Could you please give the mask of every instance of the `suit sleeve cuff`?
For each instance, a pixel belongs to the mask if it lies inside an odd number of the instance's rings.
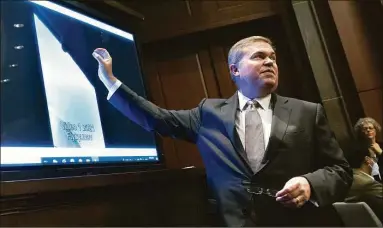
[[[122,82],[118,80],[113,84],[113,85],[107,88],[109,92],[107,98],[108,101],[120,86],[121,86]]]
[[[304,176],[301,177],[303,177],[307,180],[310,185],[311,191],[311,198],[307,201],[313,204],[314,206],[319,207],[318,201],[316,200],[315,193],[313,189],[313,187],[309,179],[310,178],[308,178]]]

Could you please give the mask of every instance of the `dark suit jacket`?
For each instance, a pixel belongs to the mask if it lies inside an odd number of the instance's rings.
[[[246,217],[245,211],[252,196],[245,189],[244,182],[250,182],[280,190],[289,179],[296,176],[303,176],[307,178],[312,188],[312,194],[321,207],[329,205],[336,201],[344,199],[352,182],[352,172],[327,123],[324,111],[321,105],[284,97],[273,94],[272,102],[274,106],[271,135],[264,159],[265,167],[255,175],[252,171],[235,129],[235,114],[238,107],[238,100],[237,93],[229,99],[203,99],[196,108],[189,110],[168,110],[160,108],[139,96],[123,84],[110,98],[110,102],[125,115],[133,121],[149,131],[155,131],[160,134],[196,143],[202,156],[206,171],[209,186],[213,190],[221,213],[226,224],[230,226],[240,226],[244,225]],[[272,204],[276,204],[274,198]]]

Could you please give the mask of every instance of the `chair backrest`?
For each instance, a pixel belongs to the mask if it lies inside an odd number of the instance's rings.
[[[345,227],[383,227],[382,223],[380,221],[376,215],[368,205],[364,202],[350,203],[341,202],[337,202],[333,204],[333,205],[342,221]]]

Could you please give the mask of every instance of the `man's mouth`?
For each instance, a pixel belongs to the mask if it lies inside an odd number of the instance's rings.
[[[274,71],[270,69],[268,69],[261,72],[264,73],[273,73],[274,75]]]

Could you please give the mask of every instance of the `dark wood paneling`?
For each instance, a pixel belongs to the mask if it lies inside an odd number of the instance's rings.
[[[297,18],[294,11],[292,2],[288,1],[280,0],[280,17],[281,15],[283,29],[286,34],[285,46],[288,48],[288,52],[293,64],[297,74],[301,76],[299,83],[301,85],[300,90],[302,96],[301,98],[308,101],[321,103],[321,99],[311,66],[308,55],[298,24]]]
[[[121,185],[142,182],[162,181],[169,180],[175,180],[180,178],[184,175],[188,175],[194,172],[201,173],[201,170],[193,171],[188,170],[184,171],[180,170],[169,170],[163,169],[161,170],[141,171],[109,174],[99,175],[86,175],[64,178],[58,178],[40,179],[24,181],[9,181],[1,182],[0,189],[0,196],[5,197],[40,193],[53,192],[57,192],[69,190],[80,190],[90,188],[95,188],[109,186],[119,186]],[[64,176],[65,170],[61,170],[61,171]]]
[[[361,114],[357,117],[370,116],[381,122],[383,118],[381,110],[383,109],[382,98],[383,67],[381,63],[383,59],[382,50],[383,29],[381,29],[383,24],[382,8],[377,1],[372,1],[361,3],[350,1],[342,1],[338,2],[332,1],[329,4],[344,50],[351,72],[353,81],[355,82],[356,89],[365,115]],[[355,118],[354,123],[357,122]]]
[[[145,21],[140,24],[140,32],[144,42],[151,42],[163,39],[168,39],[173,37],[192,33],[209,29],[256,19],[274,15],[278,12],[276,1],[222,1],[218,0],[212,1],[127,1],[122,3],[142,13],[145,17]]]
[[[353,75],[350,68],[347,60],[347,56],[343,45],[341,40],[340,33],[338,33],[342,31],[337,29],[336,24],[332,15],[329,3],[322,1],[320,2],[314,2],[315,6],[315,11],[317,15],[321,29],[321,31],[323,34],[324,40],[333,72],[335,80],[334,79],[334,84],[336,84],[340,90],[340,94],[344,101],[346,107],[346,111],[350,119],[351,125],[357,121],[357,119],[364,115],[362,104],[359,98],[356,86],[354,82]],[[352,33],[347,35],[353,35]]]
[[[375,119],[382,125],[383,123],[383,91],[382,93],[383,87],[383,41],[383,1],[380,1],[380,5],[378,1],[358,1],[359,8],[361,11],[361,17],[367,33],[367,38],[372,47],[372,52],[370,53],[373,57],[375,65],[379,71],[380,80],[380,88],[358,93],[362,102],[366,116],[369,116]],[[383,140],[383,136],[382,132],[376,137],[381,141]]]
[[[219,97],[219,92],[206,43],[199,34],[196,34],[178,39],[146,45],[143,48],[144,63],[146,75],[146,80],[149,84],[152,101],[161,107],[174,110],[185,109],[190,109],[196,107],[204,97]],[[196,146],[190,143],[182,141],[165,139],[163,142],[163,149],[165,156],[167,167],[172,168],[177,168],[189,166],[203,167],[202,161]]]
[[[218,82],[221,94],[221,97],[226,98],[228,98],[234,94],[234,93],[237,89],[233,81],[232,81],[230,73],[228,67],[227,54],[229,49],[227,45],[216,45],[212,44],[210,47],[210,51],[213,64],[215,71],[217,75],[217,82]]]
[[[357,3],[352,1],[348,2],[341,1],[337,2],[330,2],[330,7],[332,11],[342,42],[356,85],[358,91],[365,91],[371,89],[379,88],[382,82],[378,68],[374,58],[374,46],[369,42],[366,27],[362,20],[360,11]]]
[[[374,52],[370,53],[372,54],[374,59],[380,70],[380,75],[383,83],[383,64],[381,64],[383,61],[383,42],[381,42],[383,39],[383,0],[380,5],[378,1],[357,1],[358,6],[357,6],[360,10],[361,15],[361,19],[365,27],[366,34],[368,41],[372,44]]]
[[[82,184],[67,183],[70,180],[57,180],[53,183],[44,182],[45,188],[33,193],[20,195],[3,195],[0,199],[1,204],[0,211],[0,226],[7,226],[103,226],[208,226],[207,220],[207,196],[205,180],[203,170],[184,170],[163,172],[155,178],[145,178],[149,175],[143,175],[138,182],[122,182],[116,185],[69,190],[70,186],[64,191],[52,191],[51,184],[62,185],[66,183],[76,188]],[[24,188],[28,188],[28,182],[23,182],[19,187],[24,183]],[[103,178],[107,180],[116,178]]]

